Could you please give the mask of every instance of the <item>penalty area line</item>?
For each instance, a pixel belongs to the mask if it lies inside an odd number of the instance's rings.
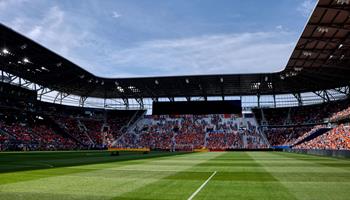
[[[214,171],[212,175],[197,189],[187,200],[192,200],[205,186],[212,178],[213,177],[214,177],[217,172],[218,171]]]

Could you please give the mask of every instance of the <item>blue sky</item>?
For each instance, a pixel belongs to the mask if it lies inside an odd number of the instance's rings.
[[[278,71],[284,68],[293,49],[317,0],[164,0],[40,0],[0,0],[0,22],[8,26],[61,55],[96,75],[106,77],[130,77],[180,75],[265,72]]]

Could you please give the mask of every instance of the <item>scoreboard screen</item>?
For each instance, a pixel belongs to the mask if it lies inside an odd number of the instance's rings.
[[[153,106],[152,115],[168,115],[189,114],[193,114],[197,115],[206,114],[241,114],[242,110],[241,101],[239,100],[229,100],[225,101],[191,101],[169,102],[153,102]]]

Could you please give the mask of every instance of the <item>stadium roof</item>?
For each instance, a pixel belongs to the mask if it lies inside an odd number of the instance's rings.
[[[167,97],[230,96],[296,93],[316,91],[348,86],[350,82],[350,65],[349,58],[350,40],[349,36],[350,28],[350,9],[349,0],[320,0],[317,5],[292,53],[287,65],[283,71],[274,73],[248,74],[233,74],[161,77],[127,78],[106,78],[95,76],[73,63],[9,28],[0,24],[0,35],[2,48],[0,52],[0,69],[7,72],[30,81],[61,92],[86,97],[111,98],[152,98]]]

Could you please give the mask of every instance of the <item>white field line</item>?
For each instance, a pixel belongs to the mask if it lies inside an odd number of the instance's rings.
[[[217,172],[216,170],[214,173],[213,171],[213,173],[199,188],[186,200],[192,200],[204,187],[211,179],[213,177],[214,177]]]

